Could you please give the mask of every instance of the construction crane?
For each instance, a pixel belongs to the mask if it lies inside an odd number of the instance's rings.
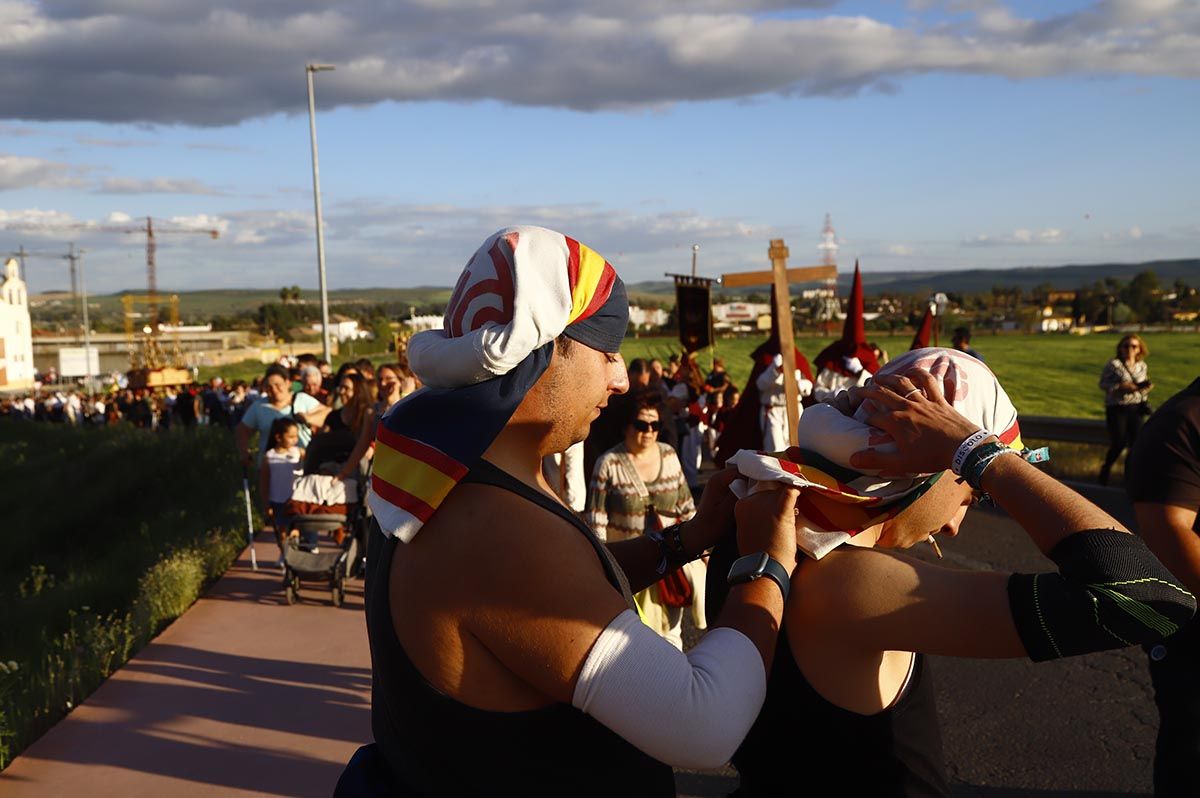
[[[146,234],[147,296],[150,300],[154,329],[157,330],[157,315],[156,236],[168,234],[207,234],[213,239],[219,238],[219,229],[183,228],[155,228],[155,220],[147,215],[144,226],[133,227],[114,225],[96,225],[88,223],[61,224],[13,223],[1,225],[0,229],[49,233],[72,230],[128,234]]]
[[[74,243],[70,243],[67,253],[44,251],[28,251],[22,245],[16,250],[10,252],[9,255],[18,259],[23,276],[28,274],[25,262],[26,257],[42,257],[67,260],[69,262],[70,290],[72,313],[75,317],[75,323],[79,323],[79,299],[77,275],[77,264],[84,250],[76,250]]]

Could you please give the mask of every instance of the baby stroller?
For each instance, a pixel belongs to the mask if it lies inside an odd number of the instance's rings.
[[[356,479],[338,480],[331,476],[320,474],[309,474],[296,478],[292,498],[287,504],[291,527],[299,532],[298,538],[289,538],[283,551],[284,569],[283,583],[287,604],[295,604],[300,586],[317,582],[328,586],[334,606],[341,606],[345,595],[345,582],[358,558],[358,540],[353,532],[359,504]],[[329,541],[320,541],[322,533],[329,534]]]

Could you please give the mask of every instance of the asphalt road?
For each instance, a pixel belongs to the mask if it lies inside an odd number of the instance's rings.
[[[932,657],[946,757],[955,795],[985,798],[1049,798],[1053,796],[1149,796],[1157,717],[1145,656],[1139,647],[1034,665],[1026,660],[987,661]],[[973,511],[958,538],[943,547],[948,563],[965,567],[1032,571],[1052,568],[1013,521],[998,511]],[[1091,487],[1083,492],[1128,525],[1134,523],[1122,492]]]
[[[1151,774],[1157,718],[1145,657],[1139,647],[1035,665],[1025,660],[992,661],[931,657],[947,764],[954,796],[964,798],[1104,798],[1152,795]],[[1028,572],[1054,569],[1013,521],[998,510],[971,510],[957,539],[942,544],[946,564],[965,568]],[[732,770],[716,774],[678,774],[681,795],[725,796],[737,785]],[[1087,495],[1125,523],[1133,522],[1121,491],[1081,487]],[[915,555],[932,559],[932,552],[920,546]]]

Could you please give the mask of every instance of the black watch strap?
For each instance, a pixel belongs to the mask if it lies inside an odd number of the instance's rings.
[[[748,583],[764,577],[772,579],[779,586],[785,605],[788,598],[790,587],[790,574],[784,566],[765,552],[759,552],[752,554],[746,555],[735,560],[728,573],[727,580],[730,585]]]

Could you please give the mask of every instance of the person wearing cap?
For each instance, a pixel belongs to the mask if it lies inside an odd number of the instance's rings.
[[[372,726],[375,742],[359,749],[344,772],[335,794],[676,795],[671,766],[710,768],[725,763],[761,707],[795,550],[794,490],[736,501],[727,488],[733,473],[715,474],[694,518],[651,535],[606,545],[557,499],[541,474],[541,458],[582,439],[608,399],[628,389],[620,348],[629,316],[624,286],[610,264],[585,245],[552,230],[522,226],[503,229],[487,239],[467,264],[446,310],[444,330],[417,333],[409,342],[410,364],[426,387],[395,405],[379,424],[368,498],[376,523],[370,534],[365,601],[373,667]],[[632,595],[696,558],[735,523],[739,544],[757,556],[702,640],[685,655],[639,621]]]
[[[745,478],[730,485],[740,495],[797,487],[797,542],[806,555],[796,570],[763,710],[732,761],[741,774],[741,796],[783,795],[949,796],[932,682],[924,659],[927,654],[981,658],[1028,657],[1037,662],[1158,640],[1189,623],[1196,601],[1139,539],[1103,511],[1029,463],[1043,455],[1025,451],[1015,409],[995,377],[976,359],[951,349],[920,349],[896,358],[866,386],[840,394],[837,404],[808,407],[799,427],[800,445],[782,458],[745,450],[729,460]],[[900,553],[926,541],[957,536],[966,508],[984,491],[1014,519],[1058,569],[1034,575],[947,569]],[[730,539],[718,545],[709,564],[708,607],[720,610],[725,573],[739,551]],[[797,771],[796,761],[811,758],[815,765]]]
[[[782,355],[776,353],[756,379],[761,407],[761,428],[763,432],[762,451],[777,452],[785,449],[789,442],[788,424]],[[803,401],[813,393],[811,368],[799,350],[794,350],[795,367],[794,371],[798,392],[798,413],[803,414]]]
[[[863,288],[860,270],[856,262],[851,294],[848,304],[842,337],[828,346],[818,354],[814,364],[817,370],[812,393],[814,399],[819,402],[830,400],[842,391],[855,387],[862,387],[880,367],[874,350],[868,342],[865,335]]]

